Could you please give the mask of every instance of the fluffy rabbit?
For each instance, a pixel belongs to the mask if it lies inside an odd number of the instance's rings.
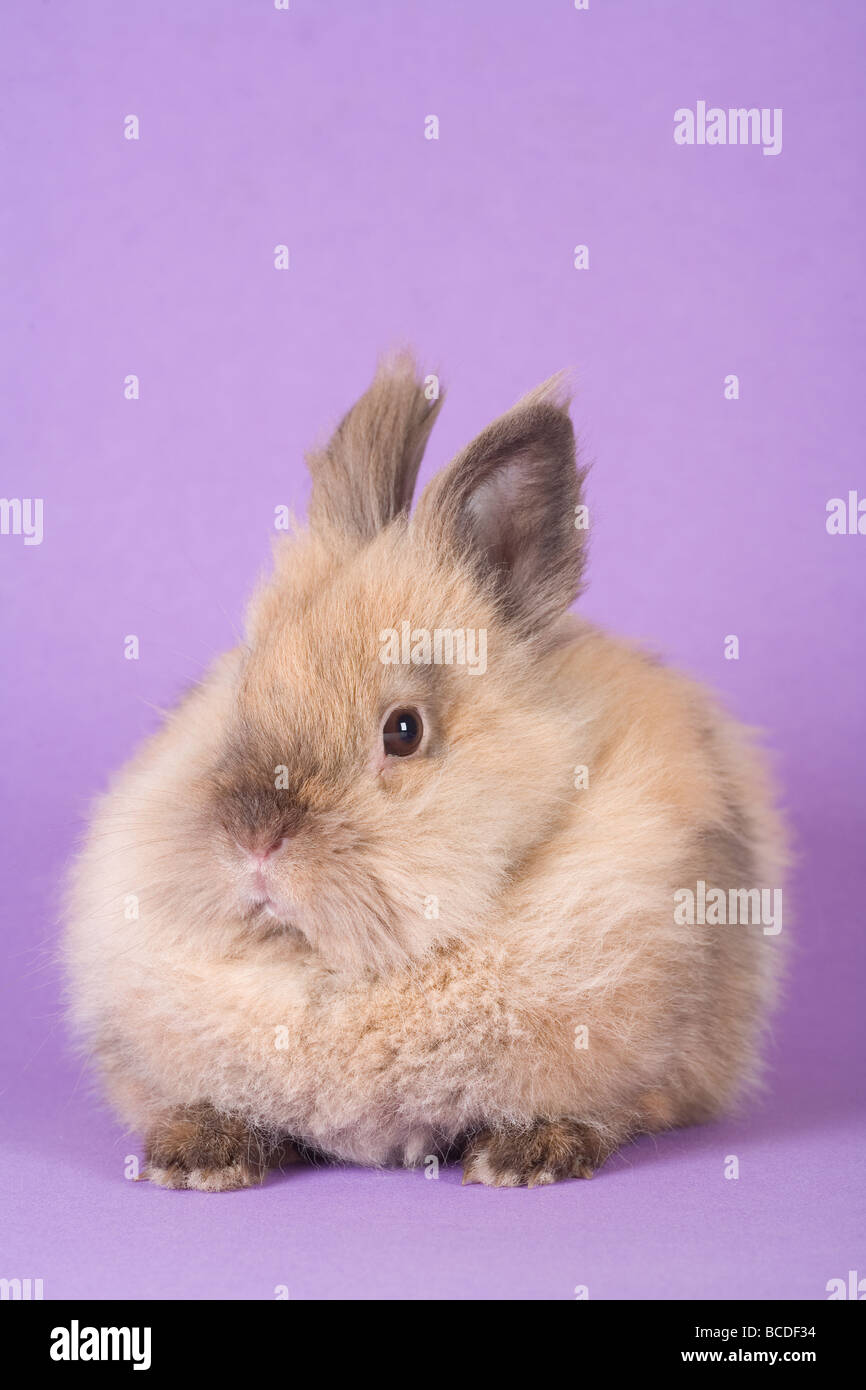
[[[628,1137],[716,1116],[755,1074],[757,1042],[777,978],[778,926],[682,921],[683,890],[741,903],[779,885],[783,843],[758,756],[748,737],[688,680],[567,612],[582,586],[586,530],[575,524],[583,481],[561,380],[553,378],[496,421],[432,481],[409,516],[415,477],[440,402],[429,402],[406,355],[386,363],[325,448],[313,454],[308,527],[278,546],[273,574],[251,601],[245,644],[221,658],[115,780],[99,804],[71,881],[66,946],[74,1020],[121,1118],[146,1135],[147,1176],[164,1186],[222,1190],[260,1181],[268,1165],[308,1151],[359,1164],[417,1163],[430,1153],[460,1152],[466,1181],[527,1186],[589,1175]],[[486,663],[461,661],[460,633],[486,645]],[[422,632],[457,635],[453,645],[426,646]]]

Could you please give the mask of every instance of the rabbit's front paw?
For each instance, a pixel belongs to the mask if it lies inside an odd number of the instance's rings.
[[[526,1127],[507,1127],[483,1130],[474,1135],[464,1156],[464,1182],[507,1187],[547,1185],[570,1177],[591,1178],[596,1168],[602,1164],[614,1147],[589,1126],[568,1118],[552,1120],[538,1120]]]
[[[145,1178],[163,1187],[217,1192],[247,1187],[263,1182],[269,1163],[276,1160],[276,1150],[262,1135],[238,1117],[222,1114],[207,1102],[201,1102],[170,1111],[154,1125],[147,1137]],[[292,1156],[285,1145],[280,1148],[279,1157],[285,1160]]]

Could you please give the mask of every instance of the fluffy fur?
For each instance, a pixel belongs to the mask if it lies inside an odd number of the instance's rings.
[[[583,482],[562,385],[556,380],[523,399],[433,480],[409,518],[414,481],[435,413],[405,356],[385,365],[324,450],[313,455],[309,527],[278,548],[273,575],[251,602],[246,643],[221,659],[116,779],[98,806],[70,887],[66,948],[74,1020],[121,1118],[145,1134],[153,1180],[214,1191],[258,1180],[274,1154],[297,1146],[361,1164],[410,1163],[457,1146],[466,1154],[466,1179],[510,1185],[586,1175],[627,1137],[717,1115],[754,1073],[759,1032],[774,991],[780,942],[756,926],[676,926],[673,893],[700,880],[725,889],[779,887],[783,844],[759,757],[749,738],[691,682],[566,612],[582,583],[584,533],[572,524]],[[413,628],[487,629],[488,671],[472,676],[465,666],[382,665],[381,633],[407,620]],[[381,722],[396,705],[421,711],[425,741],[413,757],[385,757]],[[588,767],[589,787],[575,788],[576,766]]]

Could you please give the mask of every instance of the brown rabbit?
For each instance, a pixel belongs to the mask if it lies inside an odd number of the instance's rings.
[[[581,588],[586,531],[577,524],[583,479],[562,384],[554,378],[496,421],[430,483],[410,518],[412,489],[439,402],[429,402],[406,356],[385,365],[324,450],[313,455],[309,527],[281,545],[272,576],[251,602],[246,643],[221,659],[124,770],[100,802],[71,886],[66,943],[75,1021],[122,1119],[146,1134],[149,1178],[167,1186],[220,1190],[259,1181],[268,1165],[301,1147],[362,1164],[409,1163],[461,1146],[466,1181],[529,1186],[590,1173],[628,1137],[717,1115],[754,1074],[758,1039],[777,975],[779,919],[756,910],[779,885],[783,845],[758,756],[748,737],[691,682],[566,612]]]

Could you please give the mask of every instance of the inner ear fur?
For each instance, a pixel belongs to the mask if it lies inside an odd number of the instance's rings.
[[[560,373],[526,396],[475,438],[426,488],[417,508],[414,525],[446,556],[470,565],[480,582],[494,594],[500,610],[524,635],[532,635],[558,618],[581,591],[585,557],[586,530],[575,526],[587,470],[577,466],[576,445],[564,375]]]

